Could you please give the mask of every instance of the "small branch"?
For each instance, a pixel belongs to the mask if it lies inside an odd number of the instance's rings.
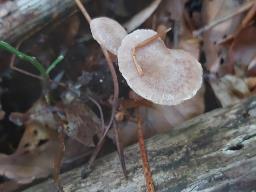
[[[143,76],[143,70],[138,62],[136,57],[136,53],[139,48],[142,48],[154,42],[159,38],[164,36],[172,29],[170,28],[169,28],[165,30],[156,34],[151,37],[150,37],[139,43],[134,47],[133,47],[131,52],[133,60],[133,62],[135,65],[137,71],[140,76]]]
[[[61,164],[64,156],[65,150],[65,141],[64,128],[61,124],[61,130],[59,130],[58,135],[58,142],[59,146],[58,151],[57,151],[54,159],[53,172],[53,179],[56,186],[59,192],[64,192],[60,179],[60,174]],[[59,118],[56,114],[55,117],[56,119],[60,119]]]
[[[84,175],[85,177],[87,171],[90,172],[92,166],[98,154],[101,149],[104,142],[106,136],[113,122],[117,106],[118,99],[119,95],[119,86],[116,72],[112,61],[108,52],[105,48],[101,46],[102,51],[106,59],[109,69],[111,73],[112,78],[114,87],[114,94],[112,106],[112,110],[110,120],[104,131],[104,132],[97,145],[95,150],[90,159],[88,163],[88,165],[85,169],[86,171],[83,171],[85,175]],[[80,0],[75,0],[76,3],[82,13],[89,24],[91,22],[91,18],[87,11],[83,5]]]
[[[0,48],[9,52],[15,55],[20,59],[26,61],[30,63],[39,71],[41,76],[46,77],[47,77],[47,75],[46,71],[43,66],[35,57],[31,56],[30,56],[19,51],[18,50],[7,43],[3,41],[0,41]]]
[[[116,144],[119,157],[121,164],[122,170],[125,177],[127,179],[128,177],[125,161],[124,155],[124,151],[122,143],[120,141],[119,131],[119,127],[117,127],[117,124],[114,120],[113,125],[113,126],[115,133]]]
[[[147,151],[145,146],[143,130],[142,125],[142,120],[140,116],[138,116],[137,127],[138,136],[138,140],[140,151],[142,161],[143,165],[144,176],[146,180],[146,184],[147,192],[155,192],[153,180],[151,172],[150,167],[148,160]]]
[[[198,36],[199,36],[203,33],[220,24],[246,11],[251,8],[254,4],[254,1],[251,1],[247,3],[246,4],[239,8],[234,12],[229,15],[223,17],[217,20],[213,21],[202,28],[193,32],[193,35],[197,37]]]
[[[87,11],[83,5],[80,0],[75,0],[76,3],[78,7],[84,16],[88,23],[92,22],[91,21],[91,18]]]

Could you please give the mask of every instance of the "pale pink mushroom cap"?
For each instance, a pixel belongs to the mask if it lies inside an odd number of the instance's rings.
[[[123,27],[116,21],[112,19],[105,17],[100,17],[98,18],[92,19],[90,23],[90,27],[92,34],[93,38],[101,45],[113,54],[116,55],[117,55],[117,51],[121,44],[122,39],[127,35],[127,33]]]
[[[167,49],[163,41],[160,39],[142,48],[137,49],[136,56],[138,62],[142,68],[144,75],[140,76],[137,71],[132,58],[132,48],[157,33],[155,31],[142,29],[143,30],[137,30],[129,34],[122,40],[122,44],[118,50],[118,63],[120,71],[130,87],[139,95],[155,103],[165,105],[175,105],[180,103],[185,100],[192,98],[200,88],[202,83],[202,68],[200,63],[190,54],[182,50]]]

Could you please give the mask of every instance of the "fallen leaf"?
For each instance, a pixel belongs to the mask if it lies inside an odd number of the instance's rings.
[[[174,127],[189,119],[198,115],[204,112],[204,87],[202,87],[196,95],[192,98],[178,105],[174,106],[165,106],[156,104],[140,106],[136,105],[136,110],[139,110],[142,116],[143,120],[143,130],[146,138],[147,138],[159,133],[163,133],[171,131]],[[126,146],[135,142],[137,142],[137,128],[136,124],[133,120],[129,118],[125,121],[118,122],[118,126],[120,135],[120,140],[122,145]],[[110,138],[114,138],[112,130],[109,135]]]
[[[154,0],[150,5],[138,13],[134,16],[128,22],[124,24],[125,29],[126,27],[127,32],[131,32],[132,31],[144,23],[154,12],[158,7],[162,0]]]
[[[7,155],[2,155],[0,159],[0,174],[10,179],[14,179],[19,183],[24,184],[32,182],[35,179],[45,177],[49,175],[52,169],[53,164],[53,160],[58,147],[58,142],[56,138],[56,133],[52,130],[46,128],[41,124],[37,122],[31,122],[26,128],[23,136],[15,153],[11,155],[5,156]]]
[[[65,117],[66,124],[65,127],[66,127],[65,132],[67,135],[83,144],[85,146],[90,147],[94,147],[95,145],[93,141],[93,137],[98,135],[100,131],[100,121],[94,113],[84,104],[80,101],[74,101],[66,105],[61,104],[57,107],[64,113]]]
[[[211,81],[211,84],[215,92],[215,94],[221,103],[223,107],[231,105],[239,102],[246,97],[248,97],[250,94],[249,88],[244,80],[238,77],[231,75],[225,75],[225,76],[219,79],[220,80]]]
[[[11,181],[7,181],[0,184],[0,191],[7,192],[11,192],[18,191],[18,189],[23,185],[16,182],[17,181],[9,180]]]
[[[239,67],[246,72],[248,72],[247,71],[249,64],[251,69],[253,66],[253,59],[255,59],[256,55],[256,35],[255,37],[256,32],[256,28],[253,24],[244,28],[236,35],[229,50],[229,65],[233,66],[239,63]]]
[[[204,50],[206,57],[206,66],[209,71],[213,73],[217,73],[224,74],[226,73],[226,69],[224,69],[220,66],[224,66],[227,62],[227,49],[217,43],[221,41],[231,34],[235,32],[240,23],[242,18],[242,14],[230,18],[232,19],[227,20],[220,24],[203,33]],[[203,1],[202,16],[205,25],[206,25],[216,20],[224,17],[238,10],[241,5],[239,1],[229,1],[221,0],[219,1]]]
[[[0,189],[3,188],[5,192],[8,188],[11,192],[13,187],[18,188],[20,187],[20,184],[26,184],[30,183],[34,180],[40,178],[44,178],[48,176],[53,172],[54,160],[56,158],[56,154],[59,149],[57,136],[57,132],[45,127],[41,124],[37,122],[33,121],[28,124],[26,128],[23,136],[15,153],[11,155],[0,154],[0,175],[4,176],[19,183],[12,187],[6,184],[0,185]],[[65,144],[66,148],[65,155],[63,160],[63,164],[66,167],[74,166],[74,162],[80,161],[91,154],[92,151],[91,148],[85,147],[81,144],[74,140],[67,138]]]
[[[78,141],[86,146],[90,147],[94,147],[93,137],[99,133],[99,120],[97,117],[85,104],[78,100],[75,100],[71,102],[63,104],[64,103],[59,103],[53,107],[46,104],[43,99],[39,99],[30,109],[28,112],[23,114],[19,113],[14,113],[10,115],[10,119],[14,122],[21,124],[27,125],[31,121],[35,121],[40,123],[44,126],[56,131],[60,128],[60,123],[65,127],[64,131],[66,135]],[[60,118],[62,122],[58,122],[55,116],[55,114]]]
[[[154,106],[166,119],[169,122],[170,126],[165,128],[167,130],[157,130],[160,132],[164,132],[169,131],[170,128],[176,126],[185,121],[191,118],[203,113],[205,108],[204,105],[204,87],[202,87],[195,96],[188,100],[187,100],[180,104],[175,106],[168,106],[156,105]]]

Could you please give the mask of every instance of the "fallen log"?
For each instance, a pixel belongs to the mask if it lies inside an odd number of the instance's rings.
[[[204,114],[177,127],[168,134],[158,135],[147,140],[146,144],[148,151],[149,159],[156,188],[156,191],[183,192],[247,192],[256,190],[256,97],[252,97],[244,102],[231,107],[215,110],[209,113]],[[118,157],[116,153],[111,154],[97,160],[93,172],[85,179],[80,178],[81,168],[77,168],[61,175],[62,182],[66,192],[106,192],[110,191],[119,192],[140,192],[145,191],[145,183],[139,153],[139,148],[137,144],[125,149],[125,153],[128,172],[128,179],[126,180],[122,174],[121,168]],[[56,191],[52,179],[25,190],[23,192],[35,192]]]
[[[28,35],[32,31],[37,31],[43,28],[47,24],[53,20],[60,17],[71,13],[75,8],[75,0],[15,0],[11,1],[7,0],[9,1],[4,1],[0,3],[0,39],[11,43],[19,39],[23,39],[24,35]],[[86,3],[86,0],[82,1]]]

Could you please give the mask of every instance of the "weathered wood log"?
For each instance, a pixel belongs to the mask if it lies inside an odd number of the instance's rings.
[[[41,29],[44,25],[48,23],[55,18],[60,17],[66,14],[70,14],[70,11],[75,8],[75,4],[74,0],[15,0],[13,1],[5,1],[0,4],[0,39],[5,41],[12,42],[20,38],[22,39],[24,35],[26,35],[33,30],[34,31]],[[86,2],[86,0],[83,1]]]
[[[207,113],[187,122],[176,128],[168,134],[158,135],[146,141],[150,163],[156,188],[156,191],[183,192],[250,192],[255,191],[256,187],[256,96],[244,102],[235,106],[217,110]],[[119,192],[138,192],[145,191],[145,183],[137,144],[126,148],[125,152],[126,160],[129,176],[127,180],[123,177],[118,157],[116,153],[108,155],[98,160],[93,171],[86,179],[82,180],[80,176],[81,168],[78,168],[63,174],[61,178],[66,192],[106,192],[110,191]],[[24,191],[26,192],[35,192],[56,191],[51,179],[46,182],[36,185]]]

